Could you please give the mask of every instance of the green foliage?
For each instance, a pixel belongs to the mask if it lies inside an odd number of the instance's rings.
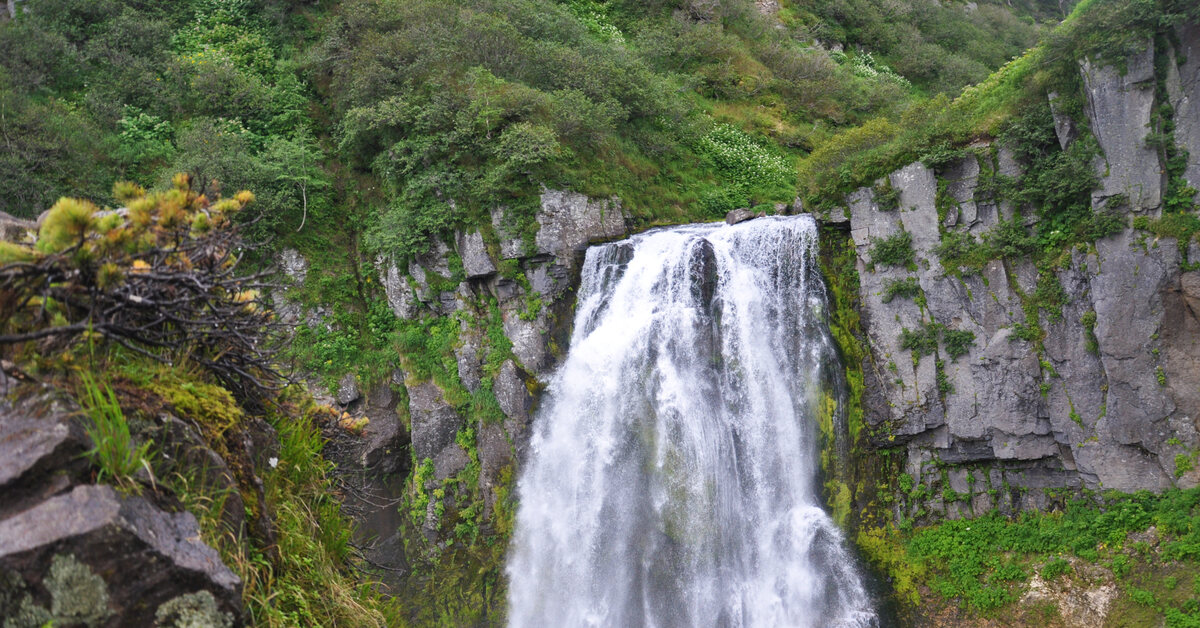
[[[1018,598],[1021,586],[1033,569],[1049,580],[1074,571],[1063,555],[1070,554],[1090,563],[1109,555],[1115,576],[1125,578],[1135,561],[1145,561],[1124,551],[1128,533],[1141,532],[1153,525],[1160,532],[1162,561],[1200,561],[1200,489],[1170,489],[1159,496],[1145,491],[1134,494],[1107,493],[1101,501],[1071,500],[1062,512],[1040,513],[1028,512],[1011,519],[994,511],[976,519],[946,521],[918,530],[902,541],[905,556],[894,563],[907,565],[905,573],[928,571],[931,590],[946,599],[962,599],[975,611],[988,612],[1002,607]],[[1158,604],[1160,613],[1170,614],[1171,606]],[[1131,594],[1135,601],[1148,601],[1147,595]]]
[[[974,345],[975,336],[973,332],[962,330],[958,330],[946,329],[943,333],[943,341],[947,354],[954,360],[968,353],[969,349]]]
[[[875,202],[879,211],[893,211],[899,208],[900,191],[892,186],[889,178],[885,178],[872,188]]]
[[[111,482],[125,490],[137,490],[138,485],[133,475],[144,468],[149,471],[149,451],[151,443],[147,442],[136,444],[131,434],[128,422],[111,387],[107,385],[102,388],[89,373],[80,373],[82,389],[79,399],[90,420],[85,429],[94,447],[86,453],[98,470],[96,480]]]
[[[1051,580],[1063,575],[1070,573],[1073,569],[1070,562],[1060,557],[1055,557],[1043,565],[1039,573],[1041,577],[1047,580]]]
[[[917,278],[912,276],[901,279],[885,280],[884,289],[881,301],[886,304],[898,297],[911,299],[921,295],[921,289]]]
[[[975,336],[973,332],[962,330],[947,329],[943,324],[929,322],[916,329],[902,329],[900,339],[901,348],[911,350],[916,357],[930,355],[938,351],[939,339],[946,349],[946,353],[954,360],[968,353],[970,348],[974,345]]]
[[[947,270],[953,272],[960,272],[964,269],[973,270],[981,269],[990,257],[991,253],[985,245],[968,232],[954,230],[945,233],[933,251]]]
[[[901,330],[900,343],[901,348],[912,351],[915,356],[923,356],[930,355],[936,352],[938,347],[938,339],[942,326],[935,323],[927,323],[920,327],[912,330],[905,328]]]
[[[1174,459],[1174,476],[1178,479],[1195,468],[1196,455],[1191,454],[1177,454]]]
[[[915,255],[912,245],[912,235],[906,231],[900,231],[886,238],[871,238],[872,245],[870,251],[871,265],[878,267],[893,266],[915,270]]]
[[[945,372],[945,366],[942,360],[935,361],[935,379],[939,395],[944,398],[954,392],[954,386]],[[945,490],[949,490],[948,485]],[[948,501],[954,501],[952,499]]]

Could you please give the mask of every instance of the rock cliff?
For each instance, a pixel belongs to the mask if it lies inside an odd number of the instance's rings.
[[[1038,221],[1035,209],[998,197],[987,183],[999,174],[1019,182],[1024,164],[1003,144],[981,147],[935,169],[916,162],[849,196],[845,216],[829,219],[848,228],[857,252],[862,323],[870,353],[863,363],[865,420],[875,429],[877,447],[904,447],[914,488],[896,502],[896,516],[924,521],[986,512],[1044,508],[1057,494],[1104,489],[1127,491],[1196,486],[1200,481],[1195,462],[1200,446],[1200,295],[1200,246],[1145,230],[1162,215],[1171,172],[1147,137],[1164,94],[1172,106],[1176,146],[1191,156],[1181,177],[1193,188],[1200,188],[1200,109],[1200,26],[1178,28],[1177,43],[1158,50],[1148,41],[1144,52],[1128,58],[1124,69],[1084,62],[1080,68],[1085,102],[1080,120],[1055,111],[1055,126],[1064,149],[1090,131],[1101,151],[1094,164],[1099,183],[1092,193],[1092,211],[1115,213],[1125,226],[1091,243],[1066,248],[1055,264],[1037,266],[1025,255],[1002,255],[968,271],[945,266],[947,243],[970,242],[1014,220],[1026,227]],[[907,263],[886,263],[884,243],[909,240],[913,258]],[[883,197],[888,187],[899,192],[898,204]]]

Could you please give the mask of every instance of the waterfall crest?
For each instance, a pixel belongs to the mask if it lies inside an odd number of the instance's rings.
[[[816,260],[817,232],[811,216],[757,219],[730,227],[720,223],[657,230],[587,250],[569,354],[550,384],[535,423],[529,456],[517,486],[520,503],[508,566],[510,627],[611,626],[629,627],[874,626],[879,622],[836,526],[822,508],[818,484],[817,406],[821,401],[821,372],[838,359],[824,319],[825,295]]]

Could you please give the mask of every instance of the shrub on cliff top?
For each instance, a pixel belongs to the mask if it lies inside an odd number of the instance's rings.
[[[244,401],[254,401],[281,382],[264,341],[272,319],[261,294],[270,273],[238,274],[243,245],[231,217],[254,198],[245,190],[227,199],[209,199],[191,190],[189,176],[178,175],[172,188],[151,194],[132,184],[118,184],[113,193],[129,205],[119,210],[102,211],[87,201],[61,198],[44,219],[35,242],[11,244],[4,248],[5,262],[0,269],[0,348],[7,352],[24,343],[39,342],[44,354],[83,338],[92,341],[102,339],[168,364],[185,357],[211,372],[226,387]]]

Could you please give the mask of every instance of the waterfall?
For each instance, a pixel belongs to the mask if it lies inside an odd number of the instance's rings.
[[[811,216],[663,228],[587,250],[569,355],[550,383],[537,416],[529,456],[518,483],[519,507],[509,562],[509,624],[514,627],[575,626],[633,627],[874,626],[879,622],[838,529],[822,507],[818,484],[818,410],[823,369],[838,362],[825,320],[825,294],[816,259],[817,232]]]

